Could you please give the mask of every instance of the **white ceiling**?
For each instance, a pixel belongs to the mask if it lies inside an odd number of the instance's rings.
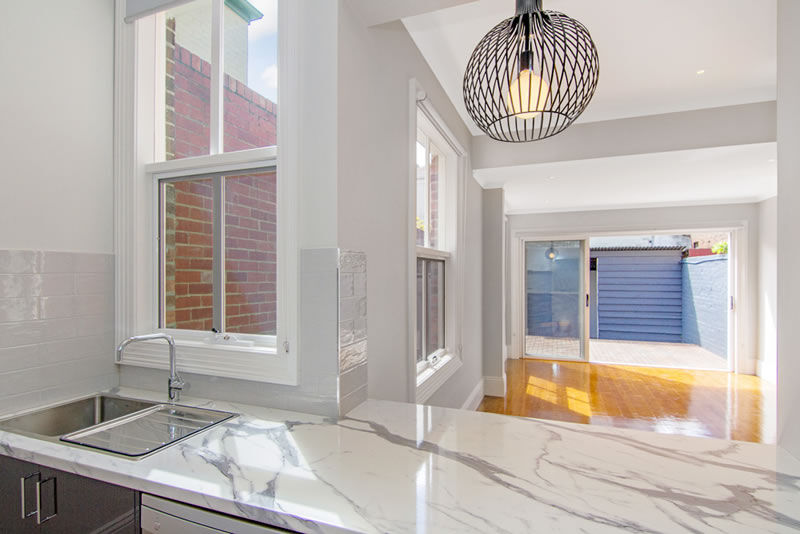
[[[508,213],[536,213],[666,206],[753,202],[777,195],[776,162],[777,152],[775,143],[759,144],[574,161],[480,170],[475,172],[476,179],[485,188],[504,187]]]
[[[544,0],[545,9],[563,12],[579,20],[589,28],[599,50],[601,74],[598,89],[594,100],[579,121],[588,122],[772,100],[776,97],[776,0]],[[515,0],[481,0],[476,2],[402,19],[409,32],[474,135],[481,133],[467,115],[462,98],[462,79],[469,56],[477,43],[494,25],[514,13]]]
[[[371,26],[401,19],[406,17],[443,9],[470,2],[475,0],[403,0],[399,2],[395,0],[347,0],[349,4],[355,11],[366,26]]]

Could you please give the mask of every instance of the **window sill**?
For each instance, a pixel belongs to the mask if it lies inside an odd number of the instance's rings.
[[[273,348],[261,347],[245,347],[205,344],[176,340],[176,353],[178,372],[286,385],[297,385],[295,358],[279,353]],[[168,370],[169,366],[168,347],[166,343],[154,341],[133,344],[127,347],[122,358],[116,362],[120,365]]]
[[[430,367],[418,374],[417,378],[416,393],[416,403],[424,403],[451,377],[459,370],[462,365],[461,359],[452,354],[448,353],[441,356],[439,360],[434,366]]]

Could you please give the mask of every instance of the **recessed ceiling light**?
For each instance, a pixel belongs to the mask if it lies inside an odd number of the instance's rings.
[[[777,161],[776,159],[772,158],[767,160],[769,161],[767,162],[772,163],[776,163]]]
[[[698,75],[702,75],[705,74],[706,71],[703,69],[696,71],[697,76]]]

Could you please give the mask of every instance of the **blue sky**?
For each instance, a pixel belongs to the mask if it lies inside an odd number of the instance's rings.
[[[277,49],[278,45],[277,34],[277,0],[249,0],[256,8],[264,14],[263,18],[250,24],[248,35],[249,52],[248,63],[248,86],[270,100],[277,103]]]

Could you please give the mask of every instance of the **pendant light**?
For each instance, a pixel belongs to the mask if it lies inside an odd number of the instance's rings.
[[[594,95],[599,77],[599,59],[596,47],[588,31],[580,22],[561,13],[542,10],[542,0],[517,0],[516,15],[498,24],[478,44],[468,63],[463,85],[464,97],[467,111],[480,129],[493,139],[506,142],[530,142],[553,136],[565,130],[583,113]]]
[[[550,245],[550,247],[546,250],[545,255],[546,259],[550,260],[551,261],[555,261],[558,257],[558,251],[554,248],[554,244],[551,240]]]

